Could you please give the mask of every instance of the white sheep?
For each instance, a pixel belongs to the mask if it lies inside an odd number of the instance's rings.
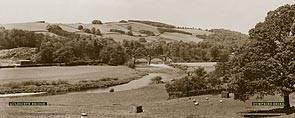
[[[194,105],[197,106],[199,105],[199,102],[195,102]]]

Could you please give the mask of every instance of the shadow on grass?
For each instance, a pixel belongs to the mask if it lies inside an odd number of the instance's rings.
[[[295,113],[295,107],[293,106],[289,108],[281,108],[266,110],[259,110],[251,111],[248,113],[286,113],[288,115]]]

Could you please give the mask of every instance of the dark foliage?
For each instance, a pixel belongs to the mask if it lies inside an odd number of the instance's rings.
[[[117,29],[110,29],[110,32],[116,32],[121,34],[125,34],[125,31],[124,31]]]
[[[179,33],[183,34],[192,35],[192,33],[184,31],[174,29],[168,28],[158,28],[158,31],[162,34],[166,32],[173,33]]]
[[[85,28],[81,25],[79,25],[78,28],[78,30],[83,30]]]
[[[127,20],[130,22],[136,22],[145,24],[157,27],[170,28],[177,28],[175,26],[163,23],[152,21],[147,21],[133,20]]]
[[[0,47],[3,49],[8,49],[22,47],[39,47],[41,44],[42,40],[44,40],[48,37],[42,34],[37,34],[33,32],[20,30],[12,29],[14,30],[5,30],[0,32]]]
[[[92,24],[102,24],[102,21],[98,20],[94,20],[93,19]]]
[[[146,30],[140,30],[139,33],[144,34],[146,34],[148,36],[155,36],[154,32]]]

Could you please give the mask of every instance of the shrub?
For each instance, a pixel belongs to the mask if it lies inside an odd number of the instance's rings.
[[[49,32],[60,31],[58,30],[63,30],[59,25],[53,24],[55,25],[47,25],[46,28]]]
[[[114,92],[114,88],[112,88],[108,91],[110,92]]]
[[[0,25],[0,30],[5,30],[5,27],[1,26]]]
[[[100,29],[96,29],[95,35],[100,35],[101,36],[102,35]]]
[[[122,20],[118,22],[122,23],[128,23],[128,21],[124,20]]]
[[[139,33],[144,34],[146,34],[148,36],[155,36],[154,32],[146,30],[140,30]]]
[[[140,42],[144,43],[147,42],[145,38],[140,38],[139,41]]]
[[[157,76],[151,79],[153,85],[154,84],[159,84],[163,83],[162,78],[161,76]]]
[[[132,26],[128,26],[127,28],[130,32],[132,30]]]
[[[116,32],[121,34],[125,34],[125,32],[121,30],[117,29],[110,29],[110,32]]]
[[[92,33],[90,29],[85,28],[85,29],[82,30],[86,33]]]
[[[60,80],[54,81],[29,81],[24,83],[25,82],[11,82],[0,86],[0,94],[14,93],[33,92],[46,92],[50,94],[55,94],[61,92],[79,91],[84,90],[98,88],[103,88],[117,85],[127,83],[133,79],[126,79],[120,80],[116,78],[108,78],[104,81],[98,80],[82,80],[76,83],[72,84],[70,84],[65,81]],[[25,84],[26,83],[26,86],[24,86]]]
[[[100,79],[100,81],[116,81],[120,79],[117,78],[104,78]]]
[[[37,21],[34,23],[45,23],[45,21]]]
[[[133,36],[133,35],[132,31],[129,31],[128,30],[127,35],[132,36]]]
[[[78,30],[83,30],[84,27],[81,25],[79,25],[78,28]]]
[[[175,64],[171,64],[168,66],[172,66],[173,68],[177,68],[183,70],[183,71],[187,71],[188,67],[189,68],[187,65]]]
[[[77,37],[78,34],[72,33],[73,32],[68,32],[62,29],[59,25],[53,24],[54,25],[49,25],[45,28],[50,32],[56,34],[60,36],[69,37],[67,38],[72,38]]]
[[[96,34],[96,30],[94,26],[91,30],[92,35],[93,34]]]
[[[192,33],[184,31],[178,30],[167,28],[158,28],[158,31],[162,34],[166,32],[175,33],[180,33],[190,35],[192,35]]]
[[[167,91],[169,95],[169,97],[184,97],[203,94],[209,93],[210,94],[215,92],[215,90],[214,90],[208,86],[209,84],[207,80],[207,75],[203,68],[198,68],[200,69],[196,69],[193,74],[190,75],[182,78],[182,79],[175,80],[165,85]]]
[[[128,67],[134,69],[135,68],[135,64],[131,61],[128,61],[127,64]]]
[[[92,24],[101,24],[103,23],[99,20],[94,20],[93,19]]]

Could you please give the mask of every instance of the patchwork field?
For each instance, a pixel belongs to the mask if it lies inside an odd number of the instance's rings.
[[[78,26],[82,25],[84,27],[82,28],[93,29],[91,28],[99,29],[104,37],[110,37],[114,39],[116,41],[120,42],[125,39],[128,40],[138,40],[141,36],[145,38],[149,41],[158,40],[172,41],[197,42],[203,41],[203,39],[195,37],[197,36],[195,35],[207,35],[212,34],[212,32],[198,29],[180,29],[174,28],[174,30],[178,30],[192,33],[193,35],[184,34],[180,33],[170,33],[166,32],[162,34],[160,34],[157,27],[150,25],[148,25],[143,23],[129,21],[129,22],[125,23],[115,22],[106,22],[102,24],[80,23],[65,24],[59,23],[41,23],[33,22],[23,23],[19,23],[3,24],[3,27],[5,27],[5,29],[17,29],[31,31],[38,33],[49,34],[47,35],[55,36],[59,36],[57,35],[47,31],[46,26],[54,24],[59,25],[62,29],[68,32],[73,32],[78,34],[91,35],[93,35],[79,30],[78,31]],[[129,36],[125,34],[121,34],[112,32],[109,31],[112,29],[120,30],[125,32],[126,33],[129,31],[128,28],[130,25],[132,28],[132,33],[136,36]],[[140,33],[140,31],[149,31],[155,34],[155,36],[148,36],[145,34]]]
[[[166,33],[166,32],[162,34],[161,33],[160,37],[172,40],[180,41],[189,42],[197,42],[195,43],[203,41],[203,39],[198,38],[192,35],[183,34],[177,33]]]

